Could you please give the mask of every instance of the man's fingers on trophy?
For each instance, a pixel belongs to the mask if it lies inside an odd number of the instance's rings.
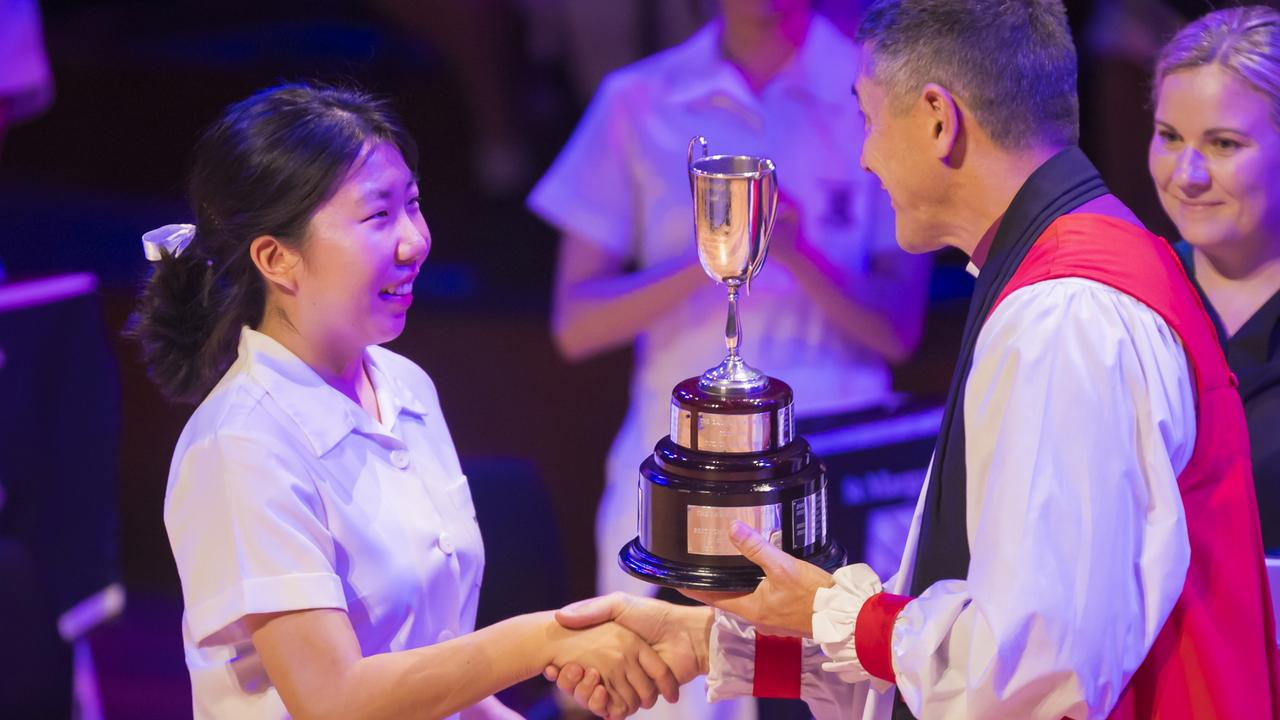
[[[753,528],[739,521],[735,521],[730,528],[729,535],[730,542],[749,560],[765,570],[766,574],[772,574],[786,565],[792,558],[770,542]]]
[[[562,626],[569,629],[585,629],[615,619],[621,615],[629,605],[630,597],[622,592],[615,592],[607,595],[575,602],[557,611],[555,617]]]
[[[550,682],[556,682],[560,674],[559,668],[553,665],[548,665],[543,672],[543,678]]]

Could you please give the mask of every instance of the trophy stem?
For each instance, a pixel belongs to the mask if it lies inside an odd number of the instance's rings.
[[[742,332],[740,316],[738,305],[738,288],[735,284],[728,287],[728,312],[726,326],[726,342],[729,358],[734,361],[740,358],[739,349],[742,339]]]
[[[700,377],[699,384],[706,391],[724,394],[749,393],[760,391],[767,387],[769,382],[769,378],[742,360],[740,353],[742,333],[739,305],[739,289],[736,283],[728,286],[728,313],[726,323],[726,345],[729,353],[718,366],[707,371]]]

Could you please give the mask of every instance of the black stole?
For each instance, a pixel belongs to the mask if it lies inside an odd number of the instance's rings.
[[[939,580],[967,578],[970,559],[966,521],[966,479],[963,407],[965,384],[972,366],[976,339],[997,298],[1021,264],[1030,248],[1055,219],[1094,199],[1110,193],[1095,168],[1080,149],[1072,147],[1058,153],[1038,168],[1018,191],[1002,219],[979,277],[971,300],[959,354],[949,391],[930,472],[909,595],[917,596]],[[905,720],[913,717],[899,696],[893,712],[893,720]]]

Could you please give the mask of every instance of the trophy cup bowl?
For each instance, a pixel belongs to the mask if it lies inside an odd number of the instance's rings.
[[[776,170],[770,159],[751,156],[709,155],[706,139],[698,136],[689,143],[688,163],[699,261],[707,275],[728,289],[727,356],[721,364],[677,385],[672,394],[670,432],[640,466],[638,536],[618,553],[623,570],[648,582],[679,588],[725,591],[751,591],[764,577],[763,571],[734,548],[727,535],[734,520],[747,523],[784,551],[832,572],[845,564],[845,552],[829,538],[826,522],[826,473],[824,464],[794,432],[792,389],[783,381],[765,375],[742,360],[738,294],[763,267],[776,212],[777,190]],[[694,158],[695,146],[701,147],[701,157]]]
[[[751,280],[763,267],[776,214],[778,188],[775,167],[768,158],[737,155],[710,155],[706,140],[699,135],[689,143],[687,162],[694,207],[695,240],[700,263],[707,275],[728,289],[728,317],[726,327],[727,356],[720,365],[705,372],[700,380],[704,389],[723,393],[759,391],[767,385],[769,378],[743,361],[739,353],[742,335],[738,303],[739,288],[745,286],[749,294]],[[694,158],[695,145],[701,147],[701,157]]]
[[[707,275],[721,284],[732,287],[744,285],[763,267],[776,208],[776,171],[771,161],[765,158],[718,155],[690,161],[690,175],[695,208],[695,238],[700,262]]]

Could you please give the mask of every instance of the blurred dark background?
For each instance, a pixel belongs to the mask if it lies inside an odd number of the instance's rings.
[[[551,606],[593,594],[592,526],[606,450],[625,409],[629,354],[623,351],[571,366],[552,347],[547,319],[557,236],[523,209],[523,196],[568,138],[600,72],[679,41],[714,12],[715,3],[695,0],[596,0],[625,18],[628,43],[585,64],[582,48],[594,31],[568,0],[194,2],[194,1],[41,2],[46,48],[56,84],[56,100],[46,114],[10,129],[0,150],[0,258],[9,284],[82,270],[97,277],[94,308],[100,326],[75,331],[107,338],[103,375],[80,380],[118,387],[118,426],[72,429],[73,404],[43,408],[65,427],[48,453],[82,453],[86,435],[119,439],[118,462],[97,481],[117,484],[110,500],[118,505],[118,568],[129,597],[123,616],[91,632],[102,699],[107,718],[190,717],[189,690],[179,635],[180,595],[160,512],[170,455],[191,408],[166,404],[146,378],[135,348],[120,336],[146,268],[137,238],[152,227],[191,219],[182,192],[186,157],[200,128],[230,102],[280,80],[351,81],[392,98],[421,147],[421,199],[434,239],[405,334],[390,346],[421,364],[434,378],[460,454],[474,486],[490,557],[520,558],[521,577],[487,578],[481,624],[528,608],[521,601]],[[1082,143],[1116,190],[1155,231],[1170,232],[1147,178],[1145,152],[1150,130],[1147,76],[1154,51],[1179,22],[1207,10],[1207,2],[1145,0],[1067,2],[1081,55]],[[895,385],[910,394],[929,398],[945,392],[971,283],[957,254],[943,254],[936,263],[925,340],[914,359],[896,371]],[[817,5],[848,29],[856,22],[861,2],[828,0]],[[66,330],[59,353],[97,342]],[[29,410],[12,398],[0,397],[0,412],[14,419]],[[534,707],[540,691],[531,688],[513,704]],[[508,592],[515,586],[533,588],[517,599]]]

